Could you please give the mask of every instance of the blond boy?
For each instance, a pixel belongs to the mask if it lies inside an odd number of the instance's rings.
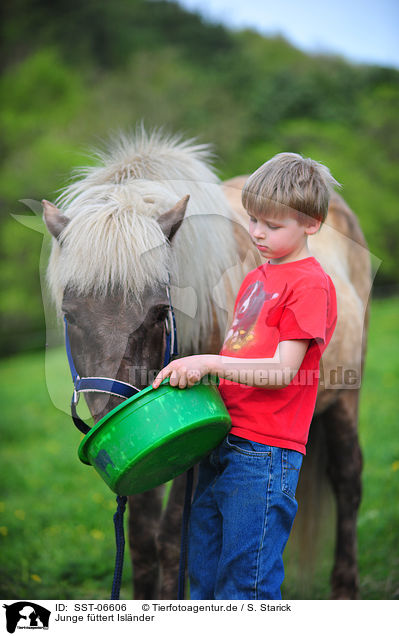
[[[219,389],[232,418],[232,429],[223,442],[202,462],[191,513],[188,561],[191,599],[281,599],[280,589],[284,574],[282,555],[297,511],[295,493],[316,399],[320,357],[330,341],[336,322],[336,297],[332,281],[309,251],[307,238],[318,231],[327,214],[328,202],[333,186],[338,185],[326,166],[293,153],[281,153],[266,162],[247,180],[242,193],[243,204],[249,215],[249,234],[266,263],[246,275],[237,296],[232,324],[219,355],[192,356],[173,361],[159,373],[153,384],[155,389],[163,379],[169,377],[170,384],[182,388],[191,386],[208,373],[219,377]]]

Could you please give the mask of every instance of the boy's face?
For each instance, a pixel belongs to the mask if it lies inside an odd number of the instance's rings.
[[[315,220],[310,224],[302,224],[296,219],[289,215],[276,217],[272,215],[263,214],[259,216],[249,212],[249,232],[252,240],[262,256],[275,264],[293,261],[303,258],[309,255],[307,244],[307,236],[316,232],[320,226],[320,222]]]

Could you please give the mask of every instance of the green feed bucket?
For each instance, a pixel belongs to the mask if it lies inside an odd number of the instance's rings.
[[[79,457],[82,462],[93,466],[111,489],[119,495],[128,495],[143,492],[168,481],[187,470],[218,445],[231,428],[231,420],[216,386],[200,383],[188,389],[180,389],[171,386],[166,379],[157,390],[148,387],[125,401],[107,414],[86,434],[79,447]]]

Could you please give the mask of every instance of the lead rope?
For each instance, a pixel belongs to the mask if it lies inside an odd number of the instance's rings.
[[[184,504],[183,513],[181,533],[180,563],[179,566],[178,591],[178,600],[184,600],[185,594],[186,569],[188,546],[188,528],[191,509],[191,502],[193,486],[193,482],[194,468],[192,467],[186,472],[186,484]]]
[[[124,558],[125,539],[124,534],[124,514],[128,497],[118,495],[116,499],[117,503],[117,510],[113,517],[115,530],[116,550],[115,565],[112,589],[111,596],[111,600],[119,600]]]
[[[118,495],[116,499],[117,503],[117,510],[113,517],[115,530],[116,552],[114,573],[111,596],[111,600],[119,600],[123,568],[125,543],[124,528],[124,514],[126,507],[127,497]],[[191,509],[191,502],[193,486],[193,479],[194,469],[190,468],[186,474],[186,485],[183,514],[182,523],[180,557],[178,581],[178,600],[184,600],[185,594],[185,588],[188,540],[188,528]]]

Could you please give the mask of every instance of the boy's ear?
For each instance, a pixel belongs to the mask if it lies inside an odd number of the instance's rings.
[[[310,223],[305,226],[305,233],[308,235],[313,235],[313,234],[317,233],[321,226],[321,220],[312,219]]]

